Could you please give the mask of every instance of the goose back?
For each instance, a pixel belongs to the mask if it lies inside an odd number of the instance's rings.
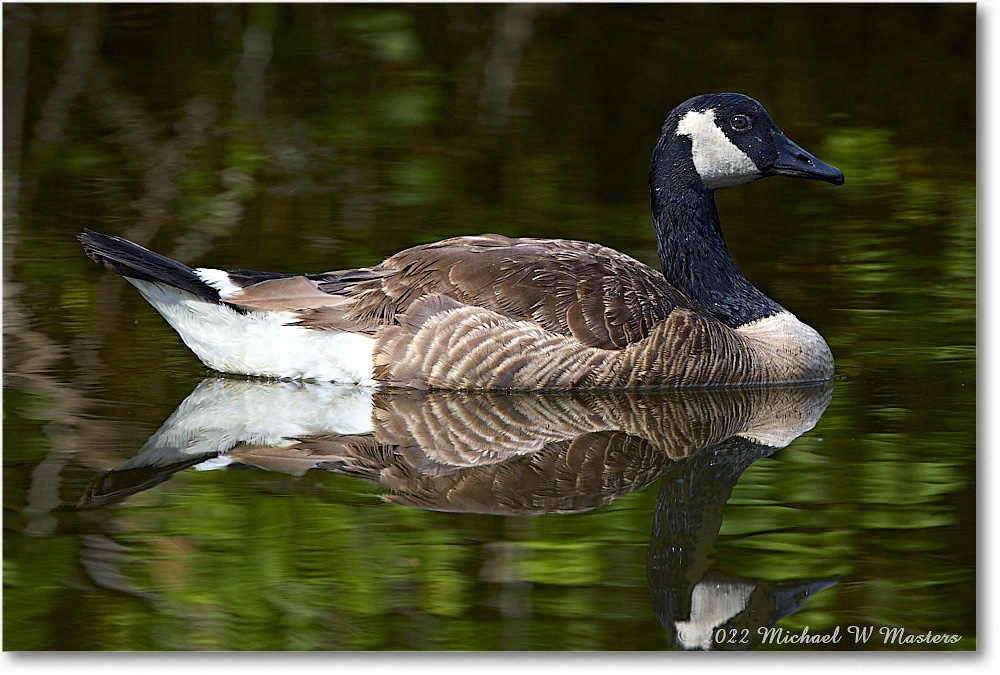
[[[463,305],[485,309],[511,321],[530,322],[551,333],[571,338],[580,345],[614,350],[642,340],[676,308],[700,311],[685,295],[666,282],[661,273],[624,254],[598,244],[569,240],[518,238],[487,234],[479,236],[458,237],[405,249],[372,269],[331,272],[325,274],[271,279],[246,287],[226,298],[229,302],[243,307],[292,310],[300,313],[299,325],[319,330],[344,330],[374,334],[381,328],[396,324],[398,316],[408,314],[412,323],[417,314],[411,310],[416,302],[429,296],[448,296]]]
[[[588,388],[745,384],[823,379],[833,365],[826,351],[810,362],[802,362],[798,337],[821,337],[787,312],[735,331],[698,308],[688,297],[666,282],[661,274],[629,256],[597,244],[565,240],[514,238],[490,235],[459,237],[406,249],[373,268],[294,277],[269,278],[227,296],[227,301],[243,308],[265,308],[296,312],[298,325],[317,331],[361,332],[374,336],[374,379],[395,385],[420,388],[475,389]]]

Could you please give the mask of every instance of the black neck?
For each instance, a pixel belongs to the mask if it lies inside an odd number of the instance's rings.
[[[713,191],[705,189],[697,177],[692,180],[675,180],[677,167],[665,178],[661,172],[658,181],[655,165],[650,187],[653,217],[657,235],[659,260],[667,281],[725,324],[733,328],[777,313],[784,309],[751,284],[739,271],[729,254],[721,232]]]

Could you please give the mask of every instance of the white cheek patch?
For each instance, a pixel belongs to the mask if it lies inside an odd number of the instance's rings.
[[[704,111],[692,110],[685,114],[678,124],[676,134],[690,136],[692,145],[692,157],[695,168],[707,188],[712,189],[743,183],[760,177],[761,173],[752,159],[730,141],[723,131],[715,124],[715,110],[708,109]]]

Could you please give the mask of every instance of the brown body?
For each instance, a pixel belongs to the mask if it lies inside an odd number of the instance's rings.
[[[313,330],[364,333],[376,338],[373,357],[375,379],[388,384],[420,388],[479,389],[730,385],[825,379],[832,373],[832,358],[818,334],[786,313],[758,322],[760,326],[734,330],[702,311],[653,269],[617,251],[592,243],[485,235],[454,238],[401,251],[374,268],[262,281],[229,295],[225,301],[240,307],[297,312],[299,325]],[[813,357],[803,358],[801,340],[815,335],[823,349]]]

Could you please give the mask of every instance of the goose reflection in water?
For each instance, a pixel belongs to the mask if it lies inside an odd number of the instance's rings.
[[[312,469],[337,471],[376,482],[389,491],[381,497],[388,502],[438,511],[509,515],[581,512],[596,509],[661,479],[647,564],[654,614],[680,649],[748,649],[761,640],[758,631],[799,610],[806,597],[837,582],[835,578],[766,583],[711,570],[710,552],[721,528],[723,507],[740,476],[753,462],[784,447],[815,425],[831,400],[831,383],[765,388],[655,392],[485,393],[404,390],[377,391],[345,385],[243,380],[214,377],[202,382],[133,458],[91,482],[78,506],[96,507],[114,503],[168,480],[171,475],[186,468],[211,469],[250,467],[301,475]]]

